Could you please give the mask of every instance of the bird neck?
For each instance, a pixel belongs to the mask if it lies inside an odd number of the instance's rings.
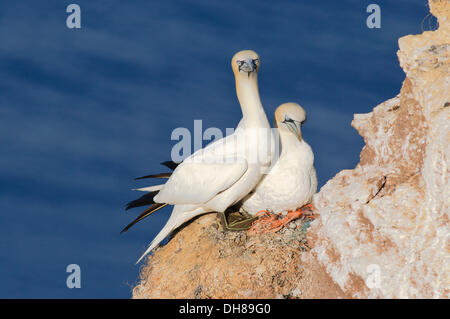
[[[249,77],[238,74],[236,77],[236,90],[238,99],[240,103],[241,109],[243,114],[243,118],[247,127],[270,127],[260,99],[256,74],[251,74]]]

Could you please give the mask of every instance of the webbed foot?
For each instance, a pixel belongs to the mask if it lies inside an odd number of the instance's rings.
[[[280,215],[275,214],[265,210],[259,212],[254,216],[259,217],[257,221],[255,221],[249,231],[250,232],[257,233],[276,232],[280,230],[292,221],[301,217],[306,214],[305,210],[311,212],[315,209],[312,204],[308,204],[298,209],[293,211],[289,211],[286,216],[280,219]],[[312,216],[308,214],[308,217],[313,218]]]
[[[232,210],[228,211],[228,210],[222,213],[218,213],[222,224],[225,230],[232,231],[245,231],[251,228],[253,223],[257,218],[257,217],[252,216],[245,212],[236,211]]]

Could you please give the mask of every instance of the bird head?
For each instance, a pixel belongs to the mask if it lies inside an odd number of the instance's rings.
[[[249,77],[253,74],[257,74],[259,67],[260,63],[260,59],[257,53],[251,50],[244,50],[239,52],[234,55],[231,62],[233,71],[236,77],[239,75],[242,76]]]
[[[275,121],[278,128],[282,130],[286,130],[292,133],[300,139],[302,138],[301,131],[301,125],[306,122],[306,113],[304,109],[300,105],[296,103],[286,103],[279,105],[275,112]]]

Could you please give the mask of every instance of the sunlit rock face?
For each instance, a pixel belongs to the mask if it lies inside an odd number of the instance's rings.
[[[364,139],[365,145],[360,155],[360,162],[355,169],[341,171],[321,189],[314,199],[320,217],[313,223],[308,233],[313,254],[343,291],[354,297],[409,298],[448,298],[450,287],[449,203],[450,199],[449,167],[450,143],[450,2],[446,0],[430,0],[429,4],[432,14],[438,18],[439,28],[434,31],[427,31],[419,35],[409,35],[399,39],[398,59],[406,77],[399,95],[375,107],[371,113],[355,115],[352,125]]]
[[[142,270],[139,283],[133,290],[133,298],[344,298],[348,297],[331,279],[323,267],[308,253],[309,249],[306,243],[304,228],[293,228],[304,223],[299,220],[277,234],[271,233],[251,235],[245,232],[224,232],[215,214],[207,214],[193,221],[176,234],[167,244],[156,251]]]

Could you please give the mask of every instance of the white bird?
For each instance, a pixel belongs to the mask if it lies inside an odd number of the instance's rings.
[[[290,212],[297,213],[297,209],[309,203],[317,189],[318,182],[314,165],[314,155],[311,148],[302,137],[301,126],[306,120],[306,113],[302,107],[295,103],[286,103],[279,106],[275,112],[275,125],[278,130],[280,141],[280,151],[279,158],[267,174],[263,177],[254,190],[243,199],[241,209],[250,214],[253,215],[263,210],[279,213],[283,213]]]
[[[251,215],[255,215],[263,210],[289,216],[281,220],[267,219],[274,224],[264,228],[279,229],[292,220],[303,215],[302,207],[310,203],[318,185],[316,173],[314,166],[314,155],[311,148],[302,137],[301,126],[306,120],[306,113],[302,107],[295,103],[285,103],[276,108],[274,125],[278,130],[280,146],[278,159],[268,173],[264,175],[255,188],[240,201],[239,205],[241,210]],[[225,226],[229,229],[246,229],[241,225],[248,225],[252,218],[246,219],[245,218],[229,226],[224,218]],[[148,192],[161,190],[162,185],[158,185],[140,189]],[[144,177],[169,177],[171,173],[151,175]],[[177,165],[173,163],[167,162],[162,163],[172,169]]]
[[[124,231],[153,212],[169,204],[174,205],[171,216],[166,224],[154,239],[143,255],[139,258],[138,262],[150,252],[169,234],[184,223],[196,216],[213,211],[223,212],[230,206],[238,202],[254,188],[270,165],[272,154],[271,148],[274,143],[269,123],[260,100],[257,78],[260,62],[260,58],[254,51],[246,50],[235,54],[231,61],[236,83],[236,90],[242,111],[243,117],[234,133],[199,150],[187,158],[177,166],[165,184],[148,188],[149,193],[130,203],[126,209],[154,201],[154,204],[147,209],[134,221],[123,230]],[[168,177],[165,173],[149,177]]]

